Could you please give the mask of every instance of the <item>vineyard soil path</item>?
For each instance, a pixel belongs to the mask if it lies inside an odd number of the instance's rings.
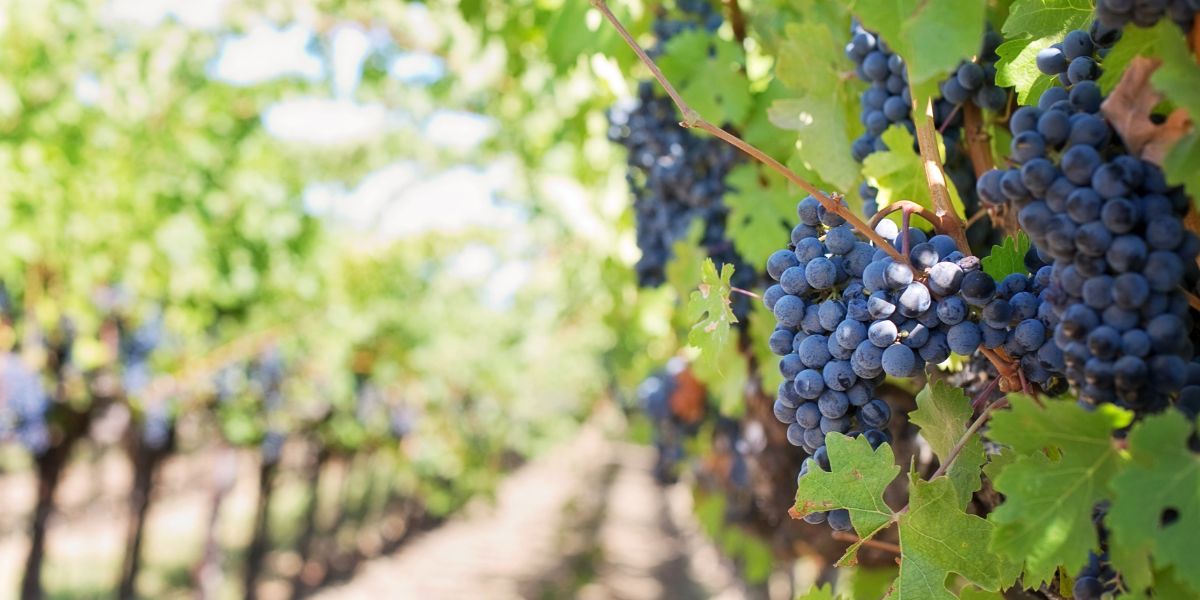
[[[368,561],[350,582],[323,590],[318,597],[324,600],[359,598],[414,598],[427,599],[490,598],[674,599],[707,598],[735,599],[751,596],[698,530],[691,516],[691,496],[684,485],[661,487],[650,473],[655,462],[652,449],[609,440],[597,427],[588,427],[565,445],[521,467],[502,483],[494,503],[479,503],[447,523],[408,542],[395,554]]]

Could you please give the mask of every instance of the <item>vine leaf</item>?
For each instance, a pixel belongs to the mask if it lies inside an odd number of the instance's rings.
[[[995,413],[989,425],[988,437],[993,441],[1007,446],[1016,453],[1016,458],[1001,470],[994,480],[996,490],[1005,495],[1005,501],[988,518],[996,526],[991,537],[991,549],[999,555],[1024,564],[1025,585],[1035,587],[1052,579],[1058,566],[1062,564],[1068,572],[1075,572],[1085,564],[1088,551],[1099,547],[1092,514],[1095,503],[1109,498],[1108,483],[1126,459],[1111,439],[1112,432],[1129,424],[1132,414],[1109,404],[1088,412],[1072,402],[1051,402],[1041,409],[1028,396],[1010,394],[1011,409]]]
[[[1100,108],[1132,153],[1160,165],[1168,150],[1190,130],[1191,123],[1187,111],[1182,108],[1175,109],[1162,124],[1151,122],[1150,116],[1154,109],[1163,99],[1163,95],[1149,86],[1149,80],[1162,63],[1158,60],[1139,56],[1132,59],[1118,83]]]
[[[691,30],[675,35],[666,45],[665,52],[658,60],[658,65],[668,80],[675,84],[685,101],[700,114],[713,119],[717,123],[741,124],[747,116],[753,103],[745,75],[741,72],[745,62],[743,49],[735,42],[715,37],[703,30]]]
[[[728,235],[745,261],[753,265],[764,265],[771,254],[780,248],[778,240],[788,238],[790,229],[787,225],[787,221],[794,218],[795,199],[782,176],[765,170],[754,164],[743,163],[727,175],[728,191],[724,197],[729,210],[727,225]]]
[[[857,0],[853,10],[868,29],[878,32],[896,53],[905,57],[913,98],[923,98],[937,95],[937,84],[963,60],[977,54],[985,20],[985,3],[956,0]]]
[[[911,472],[909,510],[898,519],[901,551],[900,573],[890,598],[923,599],[956,598],[944,585],[949,574],[956,573],[984,590],[997,591],[1015,580],[1020,566],[995,556],[980,541],[991,536],[994,525],[980,517],[965,513],[959,502],[959,493],[949,479],[940,478],[926,482]]]
[[[1200,538],[1195,533],[1200,530],[1200,457],[1189,450],[1188,441],[1194,426],[1181,414],[1174,411],[1147,417],[1133,428],[1128,438],[1131,460],[1124,470],[1113,477],[1110,483],[1113,499],[1106,521],[1112,535],[1113,546],[1123,548],[1122,561],[1128,565],[1130,573],[1147,573],[1151,555],[1156,568],[1174,567],[1175,578],[1191,588],[1193,596],[1200,596],[1200,571],[1194,568],[1196,557],[1200,555]],[[1151,581],[1130,581],[1135,590]],[[1124,574],[1126,565],[1118,565]],[[1135,559],[1140,565],[1130,564]]]
[[[1007,40],[997,50],[998,55],[996,80],[997,86],[1015,86],[1020,104],[1034,104],[1042,93],[1054,85],[1053,78],[1040,73],[1036,66],[1036,56],[1041,50],[1062,39],[1067,32],[1085,27],[1091,21],[1093,9],[1092,0],[1016,0],[1009,8],[1009,14],[1002,28],[1002,32]]]
[[[813,585],[806,594],[795,597],[798,600],[836,600],[841,598],[841,596],[834,596],[832,588],[829,584],[819,586]]]
[[[882,152],[874,152],[864,160],[862,172],[871,184],[878,189],[877,201],[880,208],[897,200],[911,200],[927,208],[933,208],[929,198],[929,190],[922,161],[919,155],[911,151],[914,143],[913,137],[903,128],[896,126],[885,131],[882,138],[889,150]],[[954,185],[948,181],[948,189],[955,212],[961,218],[965,218],[965,212],[960,198]],[[939,154],[944,157],[944,146],[939,138]]]
[[[1014,273],[1026,273],[1027,269],[1024,262],[1024,257],[1031,247],[1031,243],[1024,231],[1018,231],[1017,237],[1009,236],[999,245],[994,245],[989,255],[981,260],[981,264],[984,271],[998,282],[1008,275]]]
[[[801,518],[812,513],[838,509],[848,509],[853,527],[862,538],[893,521],[894,511],[883,501],[883,492],[900,471],[889,445],[884,444],[874,451],[865,437],[852,438],[831,432],[826,438],[831,467],[829,472],[813,467],[799,482],[792,517]]]
[[[688,321],[694,324],[688,333],[688,343],[699,350],[700,354],[694,365],[696,376],[707,385],[717,398],[722,413],[731,416],[737,416],[743,408],[742,397],[748,369],[745,360],[738,351],[737,338],[731,326],[738,321],[732,311],[730,300],[731,283],[734,267],[729,264],[723,264],[719,274],[712,259],[705,259],[701,267],[700,282],[696,291],[691,293],[687,308]]]
[[[778,54],[777,78],[793,95],[776,100],[767,112],[771,122],[780,128],[799,132],[796,156],[836,189],[849,190],[858,184],[858,165],[850,158],[852,141],[862,130],[859,120],[848,115],[847,107],[857,106],[857,83],[840,75],[852,68],[839,43],[835,41],[829,26],[815,23],[789,24],[786,30],[786,37]]]
[[[955,387],[943,381],[937,381],[925,387],[916,397],[917,411],[910,413],[910,421],[919,427],[921,436],[925,439],[941,461],[945,461],[954,447],[965,433],[973,412],[968,398],[961,388]],[[981,487],[980,472],[985,459],[983,443],[977,434],[972,435],[946,473],[957,496],[957,507],[962,510],[969,502],[974,492]]]

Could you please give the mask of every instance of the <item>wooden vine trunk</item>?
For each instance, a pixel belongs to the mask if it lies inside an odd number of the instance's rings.
[[[256,583],[267,553],[269,549],[269,508],[273,485],[278,465],[277,461],[268,461],[264,459],[259,468],[258,487],[258,496],[253,537],[247,549],[244,564],[243,582],[244,596],[245,600],[255,600],[257,596],[257,588]]]
[[[61,439],[36,460],[38,483],[37,498],[30,526],[30,544],[23,571],[20,593],[21,600],[40,600],[45,597],[41,576],[45,555],[48,522],[54,511],[54,496],[67,462],[76,443],[86,434],[91,418],[91,409],[79,413],[64,404],[55,403],[47,418],[61,424]]]

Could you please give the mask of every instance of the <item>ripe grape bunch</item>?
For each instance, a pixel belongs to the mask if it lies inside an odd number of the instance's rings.
[[[1186,298],[1179,286],[1197,278],[1195,259],[1200,241],[1183,227],[1182,218],[1190,203],[1182,190],[1168,186],[1159,167],[1130,155],[1099,110],[1103,99],[1095,80],[1100,72],[1096,51],[1113,42],[1119,33],[1094,24],[1090,33],[1077,29],[1039,55],[1038,66],[1071,86],[1047,89],[1037,104],[1016,110],[1011,119],[1013,169],[986,172],[978,182],[981,198],[992,204],[1008,203],[1018,209],[1018,219],[1043,260],[1053,264],[1046,296],[1058,321],[1051,333],[1063,356],[1064,370],[1085,404],[1117,403],[1143,413],[1165,408],[1189,381],[1187,363],[1195,353],[1187,334],[1193,328]]]
[[[634,197],[637,243],[643,254],[635,267],[639,286],[655,287],[665,282],[665,268],[671,257],[673,243],[685,238],[692,223],[699,218],[704,224],[701,243],[716,262],[734,264],[738,287],[753,287],[756,278],[753,269],[744,263],[725,234],[725,223],[728,211],[723,202],[726,176],[741,159],[737,150],[714,138],[702,138],[679,126],[680,117],[670,99],[656,94],[653,82],[644,81],[639,84],[636,102],[617,104],[609,113],[609,139],[627,149],[628,182]],[[661,16],[654,23],[659,45],[650,53],[659,53],[669,37],[701,26],[711,31],[720,25],[721,17],[705,2],[685,3],[678,6],[687,18],[671,20]],[[734,303],[740,318],[745,316],[746,300]]]
[[[801,469],[801,477],[812,468],[830,469],[824,438],[830,432],[865,436],[874,447],[891,439],[886,427],[892,412],[887,403],[875,397],[875,389],[885,376],[908,378],[919,376],[928,364],[941,364],[954,353],[970,357],[981,346],[1006,348],[1019,358],[1024,377],[1039,384],[1052,384],[1050,374],[1062,358],[1047,341],[1049,311],[1040,308],[1050,268],[1032,277],[1014,274],[997,285],[976,257],[964,255],[948,235],[929,237],[916,227],[900,231],[892,221],[880,221],[875,231],[908,258],[908,263],[896,262],[887,252],[862,240],[846,221],[809,195],[797,205],[801,223],[793,229],[791,245],[768,258],[767,272],[777,283],[766,290],[762,299],[776,317],[777,327],[768,341],[772,351],[781,357],[779,368],[785,380],[780,386],[773,409],[777,418],[788,425],[788,440],[812,454]],[[849,529],[848,513],[835,511],[807,517],[810,523],[827,519],[835,530]]]
[[[915,126],[911,118],[912,100],[906,65],[902,57],[891,50],[882,38],[854,21],[851,30],[851,38],[845,46],[845,55],[855,63],[857,77],[870,85],[860,96],[861,118],[867,131],[852,144],[852,156],[857,161],[862,163],[870,154],[889,150],[880,136],[892,125],[902,126],[911,134],[915,134]],[[1008,103],[1008,91],[995,85],[996,50],[1003,38],[988,27],[976,61],[963,61],[940,87],[943,97],[934,101],[934,120],[944,139],[946,152],[945,171],[960,192],[967,210],[973,213],[978,204],[974,194],[975,176],[969,157],[963,148],[961,105],[969,102],[983,109],[1001,112]],[[878,211],[877,190],[864,181],[858,189],[863,202],[863,214],[869,217]]]

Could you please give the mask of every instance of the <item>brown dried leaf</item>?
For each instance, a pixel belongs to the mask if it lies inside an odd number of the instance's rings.
[[[1153,109],[1164,97],[1150,86],[1149,79],[1160,64],[1161,60],[1138,56],[1133,59],[1118,83],[1101,107],[1101,112],[1109,120],[1132,154],[1159,165],[1166,153],[1176,141],[1190,130],[1191,120],[1186,111],[1179,109],[1170,114],[1163,124],[1155,124],[1150,118]]]

